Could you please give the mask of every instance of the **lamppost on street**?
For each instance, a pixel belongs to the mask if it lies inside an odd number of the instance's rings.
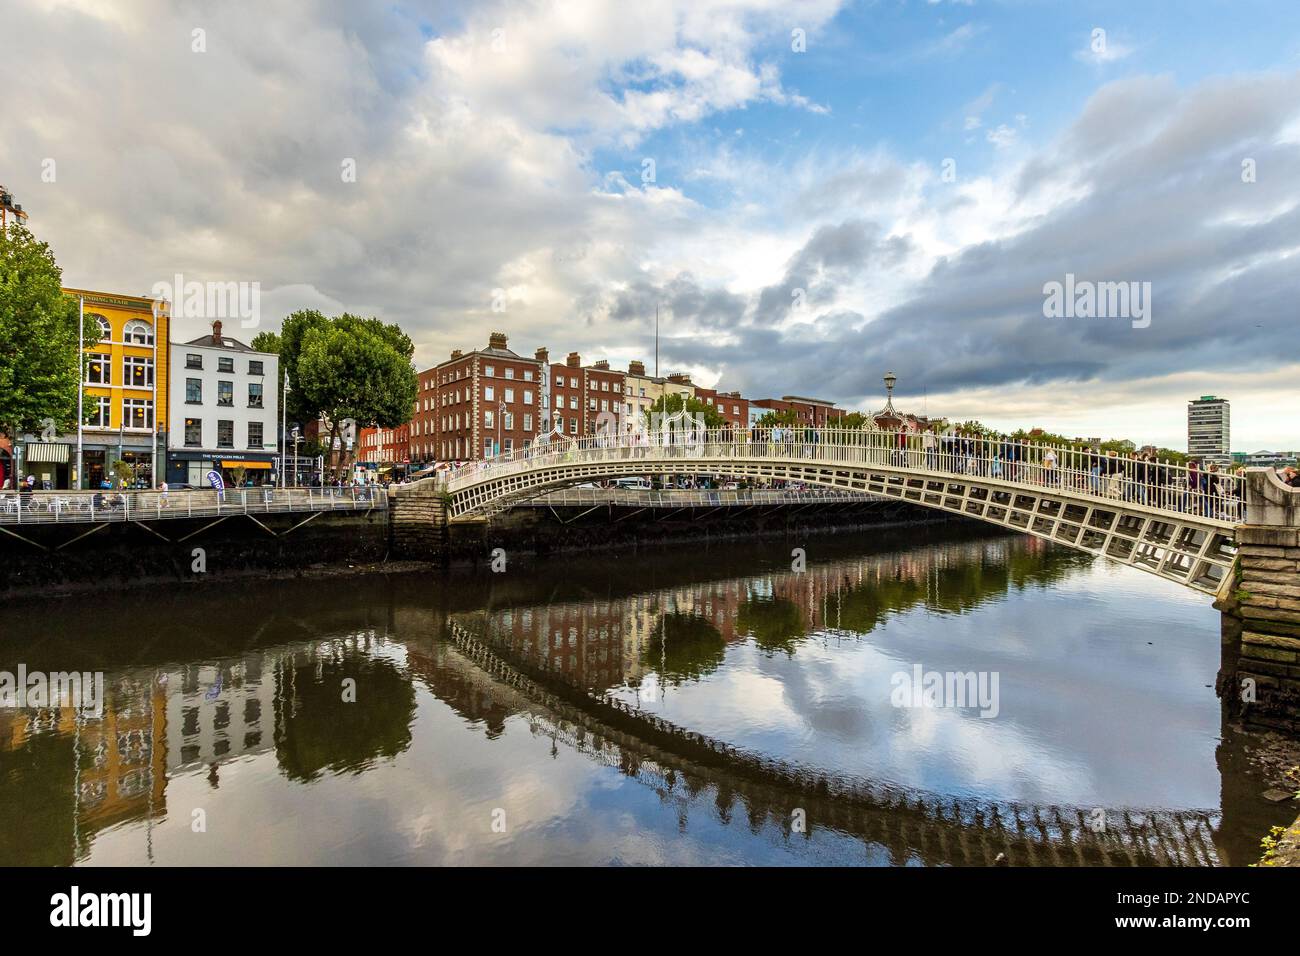
[[[504,416],[506,412],[506,404],[503,399],[498,401],[497,435],[496,452],[496,456],[500,456],[502,449],[502,427]]]

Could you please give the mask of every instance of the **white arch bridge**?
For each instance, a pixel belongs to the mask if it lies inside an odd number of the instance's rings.
[[[864,430],[781,428],[744,433],[729,429],[703,430],[670,423],[658,432],[571,439],[556,436],[495,458],[472,463],[433,480],[452,519],[478,514],[491,514],[559,488],[587,482],[646,475],[716,474],[760,481],[795,482],[895,499],[992,523],[1139,568],[1201,591],[1215,594],[1226,581],[1236,553],[1234,528],[1245,521],[1244,480],[1241,476],[1006,439],[979,439]]]

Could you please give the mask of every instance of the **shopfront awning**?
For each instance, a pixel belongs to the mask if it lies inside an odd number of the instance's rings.
[[[27,443],[25,459],[28,462],[55,463],[68,463],[70,459],[69,453],[71,446],[66,444],[40,442],[40,443]]]
[[[264,461],[250,461],[228,460],[221,460],[221,467],[229,469],[243,468],[255,470],[260,469],[268,470],[272,468],[272,463]]]

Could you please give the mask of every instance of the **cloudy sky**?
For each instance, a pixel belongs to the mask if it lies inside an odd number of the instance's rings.
[[[1300,4],[1289,1],[1060,3],[998,0],[488,0],[425,2],[341,0],[4,0],[4,52],[0,56],[0,179],[31,214],[30,227],[53,245],[68,284],[141,295],[180,272],[187,280],[260,282],[263,329],[296,307],[371,313],[402,324],[416,343],[420,368],[504,329],[516,351],[652,362],[655,303],[662,313],[661,366],[758,397],[796,392],[877,408],[885,370],[898,374],[900,405],[930,414],[1185,446],[1185,401],[1209,393],[1233,399],[1234,449],[1300,448]],[[1043,285],[1070,275],[1087,282],[1150,282],[1150,320],[1045,317]]]

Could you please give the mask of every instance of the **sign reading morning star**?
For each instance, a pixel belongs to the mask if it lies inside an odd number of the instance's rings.
[[[1151,325],[1151,281],[1096,282],[1076,279],[1074,273],[1067,273],[1064,282],[1052,281],[1045,283],[1042,290],[1044,296],[1043,313],[1046,318],[1074,318],[1129,319],[1134,329],[1145,329]]]

